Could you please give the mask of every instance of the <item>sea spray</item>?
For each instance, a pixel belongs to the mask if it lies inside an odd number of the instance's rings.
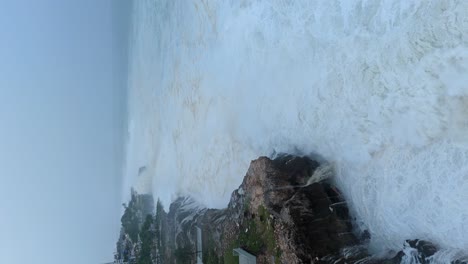
[[[468,198],[468,127],[466,74],[468,65],[468,1],[337,1],[284,0],[234,1],[167,1],[147,0],[135,2],[129,85],[129,132],[125,186],[126,191],[134,184],[139,167],[145,166],[152,177],[153,191],[166,205],[179,194],[189,195],[210,207],[226,207],[232,190],[238,186],[251,160],[274,151],[289,153],[299,150],[305,153],[316,152],[335,165],[335,180],[362,228],[371,232],[370,247],[377,252],[400,248],[406,239],[417,238],[432,241],[446,250],[468,249],[468,207],[465,202]]]

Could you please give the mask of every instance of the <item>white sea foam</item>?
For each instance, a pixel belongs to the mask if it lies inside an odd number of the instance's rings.
[[[178,1],[166,0],[135,0],[129,90],[129,140],[127,148],[127,175],[124,188],[133,184],[139,167],[146,166],[152,178],[154,192],[167,205],[177,194],[188,194],[208,206],[222,207],[227,204],[231,191],[239,185],[251,159],[274,152],[318,152],[335,165],[337,183],[346,196],[358,221],[372,233],[371,246],[376,250],[401,248],[404,240],[411,238],[429,239],[449,250],[468,249],[468,84],[468,1],[386,1],[236,0],[228,1],[194,0]]]

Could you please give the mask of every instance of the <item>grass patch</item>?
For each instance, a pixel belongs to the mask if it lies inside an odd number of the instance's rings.
[[[268,211],[264,206],[260,206],[258,210],[257,215],[249,216],[248,203],[245,205],[245,215],[248,216],[248,221],[245,222],[240,229],[240,233],[235,241],[232,242],[230,246],[224,254],[224,264],[238,264],[238,257],[234,257],[231,251],[235,248],[240,247],[249,252],[255,255],[262,254],[269,256],[275,256],[275,262],[280,263],[281,252],[277,246],[274,231],[273,221]]]
[[[242,248],[254,254],[257,254],[261,252],[265,245],[265,241],[262,238],[262,233],[261,235],[260,229],[255,220],[249,220],[246,227],[244,227],[241,231],[239,235],[239,242]]]
[[[210,235],[208,239],[207,245],[203,250],[203,263],[210,264],[218,264],[222,263],[222,259],[219,258],[215,251],[215,242],[214,242],[212,237]]]
[[[265,243],[267,248],[267,251],[271,253],[275,252],[277,248],[273,225],[271,221],[272,221],[270,215],[266,209],[263,205],[261,205],[258,210],[260,226],[261,236]]]
[[[224,257],[224,264],[238,264],[239,262],[238,257],[233,255],[233,249],[239,247],[238,241],[236,240],[237,241],[232,241],[230,245],[224,254],[223,259]]]

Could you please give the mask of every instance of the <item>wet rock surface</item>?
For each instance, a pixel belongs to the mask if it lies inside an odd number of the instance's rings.
[[[188,197],[182,197],[171,203],[168,214],[159,208],[156,218],[159,236],[154,239],[155,246],[154,263],[194,263],[197,255],[196,242],[197,227],[202,230],[203,263],[238,263],[231,251],[235,248],[241,248],[257,257],[257,263],[373,263],[391,264],[396,263],[436,263],[438,247],[430,242],[422,240],[407,240],[399,252],[384,258],[373,257],[367,251],[366,242],[372,237],[366,230],[358,236],[354,232],[347,204],[340,192],[327,178],[331,173],[326,166],[308,158],[289,155],[283,155],[273,159],[262,157],[252,161],[241,185],[232,194],[227,208],[219,210],[205,208]],[[465,264],[464,260],[455,260],[452,264]]]
[[[308,184],[309,179],[320,166],[319,163],[306,157],[284,155],[274,159],[262,157],[252,162],[242,183],[237,190],[233,192],[227,208],[223,210],[209,210],[199,211],[193,215],[173,212],[185,207],[181,203],[182,199],[177,200],[170,209],[168,216],[170,229],[176,237],[169,242],[175,247],[186,247],[187,241],[195,248],[192,229],[198,225],[203,231],[203,236],[204,245],[213,248],[217,259],[220,260],[231,254],[234,247],[240,247],[257,256],[257,263],[271,263],[273,259],[277,263],[313,263],[325,258],[332,259],[331,255],[336,255],[344,248],[356,245],[359,241],[352,232],[352,225],[350,220],[346,203],[338,190],[328,182],[324,181]],[[209,249],[204,249],[204,253],[211,254]]]

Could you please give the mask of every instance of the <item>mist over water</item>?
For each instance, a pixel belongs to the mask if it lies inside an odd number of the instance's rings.
[[[360,227],[369,230],[372,236],[371,247],[376,250],[400,249],[405,239],[418,238],[433,241],[448,250],[444,254],[468,248],[468,114],[468,1],[333,1],[287,0],[265,1],[148,0],[135,2],[129,80],[129,120],[126,169],[124,192],[136,185],[141,192],[152,192],[167,204],[179,194],[190,195],[210,207],[226,207],[232,190],[240,184],[251,160],[274,152],[317,153],[333,163],[337,173],[334,180],[344,193]],[[138,169],[146,165],[145,173],[138,177]]]

